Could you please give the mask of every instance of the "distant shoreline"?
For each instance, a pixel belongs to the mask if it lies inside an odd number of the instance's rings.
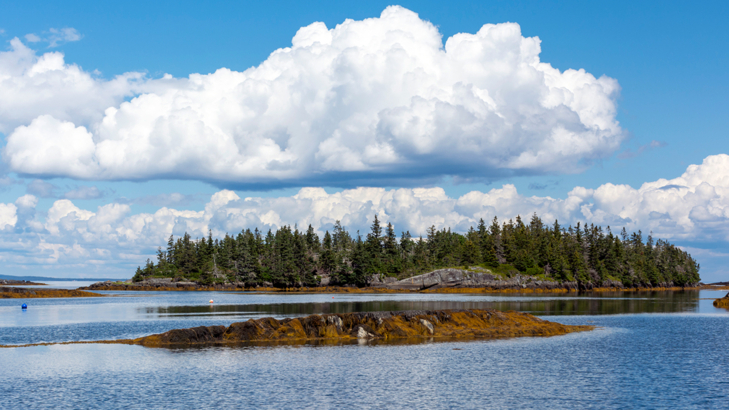
[[[0,286],[0,299],[25,299],[48,298],[66,298],[89,297],[104,297],[105,295],[79,290],[55,289],[36,289],[17,287],[10,287]]]
[[[33,282],[25,280],[16,280],[4,279],[0,279],[0,286],[6,285],[7,286],[48,286],[44,283],[41,283]]]
[[[117,280],[119,279],[103,278],[59,278],[39,276],[20,276],[4,275],[0,275],[0,284],[3,284],[3,281],[14,281],[37,282],[50,281],[55,282],[59,281],[68,282],[97,282],[111,280]]]

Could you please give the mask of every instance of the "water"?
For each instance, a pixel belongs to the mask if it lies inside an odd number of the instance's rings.
[[[21,300],[0,300],[0,344],[10,344],[130,338],[182,327],[229,323],[266,316],[281,318],[328,312],[457,308],[496,308],[529,311],[551,320],[569,324],[590,324],[600,326],[595,331],[550,338],[526,338],[505,340],[410,344],[348,344],[333,346],[218,347],[168,350],[121,345],[61,345],[0,349],[0,408],[414,408],[720,408],[729,406],[729,311],[713,308],[712,300],[727,293],[718,291],[581,296],[551,295],[440,295],[436,294],[290,295],[190,292],[141,293],[107,292],[119,296],[83,299],[30,299],[28,312],[20,311]]]

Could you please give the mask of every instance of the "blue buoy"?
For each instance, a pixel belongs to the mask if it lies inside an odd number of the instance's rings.
[[[25,304],[22,304],[21,308],[24,310],[27,309],[27,304],[23,303]]]

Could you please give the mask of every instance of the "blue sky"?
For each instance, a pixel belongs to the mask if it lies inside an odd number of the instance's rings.
[[[128,221],[134,215],[153,214],[164,206],[180,211],[203,211],[215,193],[229,188],[239,197],[288,198],[305,186],[322,186],[330,196],[361,185],[390,189],[423,187],[442,188],[447,197],[454,200],[472,191],[487,192],[511,183],[522,197],[566,199],[577,186],[595,190],[606,184],[626,184],[638,191],[642,184],[681,177],[691,164],[701,164],[707,157],[725,154],[729,87],[724,77],[729,57],[725,22],[729,7],[726,2],[666,2],[503,1],[481,2],[454,1],[446,2],[400,2],[401,6],[418,14],[419,18],[436,26],[444,41],[457,33],[476,33],[485,24],[518,23],[524,38],[537,37],[541,40],[539,60],[559,70],[582,69],[596,78],[607,76],[619,83],[619,92],[611,96],[620,130],[612,133],[613,141],[563,158],[553,152],[555,160],[541,167],[508,167],[497,161],[508,153],[484,154],[494,164],[480,167],[476,158],[465,159],[463,167],[451,157],[465,154],[440,150],[414,159],[433,162],[424,168],[389,166],[381,172],[366,171],[354,174],[340,165],[288,177],[257,177],[254,182],[243,173],[233,178],[206,178],[177,166],[163,172],[105,168],[109,176],[97,178],[91,169],[77,174],[66,169],[19,165],[17,160],[33,150],[6,148],[3,165],[7,178],[0,202],[10,204],[27,193],[37,198],[32,217],[16,205],[17,218],[2,254],[15,273],[98,276],[101,271],[121,276],[128,267],[142,262],[133,259],[153,251],[152,245],[128,238],[107,242],[99,231],[64,235],[61,229],[53,255],[29,260],[38,243],[53,242],[47,212],[65,196],[79,209],[98,214],[98,208],[118,203],[129,207],[118,211]],[[345,21],[379,17],[390,2],[320,2],[303,5],[299,2],[126,2],[115,4],[95,2],[2,2],[0,51],[9,51],[16,37],[39,58],[46,52],[62,52],[65,64],[75,64],[101,83],[126,72],[142,72],[148,81],[159,80],[165,73],[182,80],[194,73],[209,74],[223,67],[239,72],[263,63],[274,50],[290,46],[298,29],[322,21],[329,30]],[[714,184],[718,197],[705,204],[691,202],[685,216],[671,215],[671,220],[684,228],[671,231],[667,222],[656,229],[670,239],[696,251],[705,278],[721,279],[728,275],[722,269],[726,242],[723,188]],[[104,109],[152,92],[147,88],[95,105],[99,116],[58,118],[90,130],[97,126]],[[631,219],[633,228],[650,229],[658,225],[625,212],[617,219],[592,217],[594,222]],[[204,226],[223,232],[252,222],[216,222],[221,216],[205,219]],[[6,142],[17,126],[30,126],[31,120],[46,113],[39,109],[26,119],[9,121],[3,136]],[[200,224],[178,220],[157,230],[161,237],[184,227],[200,229]],[[703,209],[720,219],[692,223],[686,221]],[[279,222],[313,221],[312,216],[279,214]],[[639,215],[667,214],[644,200]],[[590,197],[583,203],[607,211],[604,197]],[[570,219],[588,218],[571,210],[552,214]],[[721,164],[705,168],[704,174],[728,172]],[[511,217],[508,210],[492,206],[486,213],[502,212],[501,217]],[[54,138],[48,124],[40,138]],[[418,223],[402,220],[402,225],[417,230]],[[122,218],[108,228],[118,234]],[[276,226],[275,218],[254,220]],[[28,242],[24,247],[12,246],[22,238]],[[63,38],[63,28],[75,30]],[[459,211],[465,219],[477,215]],[[0,104],[0,125],[5,115]]]

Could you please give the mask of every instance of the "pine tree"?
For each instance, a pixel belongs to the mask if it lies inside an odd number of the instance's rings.
[[[384,240],[385,271],[392,276],[397,276],[403,269],[399,246],[393,225],[388,223]]]
[[[470,240],[466,240],[463,247],[462,260],[464,266],[470,266],[477,263],[481,259],[479,250],[477,246]]]

